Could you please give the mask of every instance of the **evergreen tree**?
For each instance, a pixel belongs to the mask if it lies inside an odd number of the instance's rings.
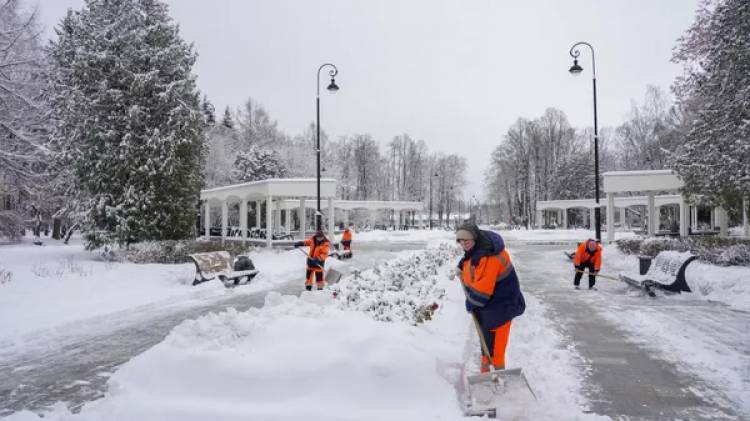
[[[81,11],[68,13],[57,30],[58,38],[51,47],[52,64],[50,90],[56,125],[53,138],[61,162],[71,168],[74,180],[80,190],[84,214],[83,228],[88,233],[89,247],[95,247],[108,237],[125,244],[146,239],[175,239],[190,236],[194,226],[196,205],[203,182],[201,171],[204,158],[204,122],[192,68],[196,58],[191,46],[183,41],[164,4],[157,0],[88,0]]]
[[[234,129],[234,124],[229,107],[227,106],[225,109],[223,118],[221,124],[225,127],[229,129]]]
[[[274,178],[284,178],[286,171],[277,152],[265,150],[259,147],[251,146],[247,150],[239,152],[236,157],[234,164],[234,169],[232,175],[234,181],[238,183],[256,181]]]
[[[205,121],[208,126],[214,126],[216,122],[215,107],[211,104],[206,95],[204,94],[203,99],[201,106],[204,116]]]
[[[672,61],[684,64],[684,75],[678,78],[673,87],[682,106],[689,114],[684,145],[673,157],[674,167],[684,181],[686,193],[704,195],[708,202],[716,204],[729,204],[741,195],[750,195],[750,3],[746,0],[716,0],[703,2],[694,23],[679,40]]]

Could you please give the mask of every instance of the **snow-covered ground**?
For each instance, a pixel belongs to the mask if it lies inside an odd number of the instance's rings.
[[[243,312],[229,310],[182,322],[165,340],[122,366],[110,379],[107,397],[87,404],[79,414],[71,414],[62,403],[44,415],[49,420],[202,420],[209,419],[340,420],[463,419],[460,406],[462,375],[476,371],[479,351],[471,320],[465,312],[460,284],[450,278],[458,255],[451,231],[372,232],[355,234],[355,242],[430,242],[427,250],[400,253],[398,257],[369,270],[346,276],[336,288],[321,292],[304,293],[299,297],[268,293],[264,306]],[[217,283],[191,287],[191,265],[138,265],[102,262],[79,246],[35,246],[23,244],[0,247],[0,267],[12,271],[12,281],[0,285],[0,342],[20,340],[22,336],[72,321],[151,304],[184,305],[230,293]],[[744,338],[727,339],[705,335],[707,329],[722,329],[722,319],[697,322],[689,317],[692,310],[705,319],[720,306],[738,312],[750,311],[750,268],[722,268],[693,262],[688,270],[688,278],[700,285],[697,292],[646,304],[620,284],[601,281],[602,294],[584,295],[606,317],[625,329],[635,342],[702,379],[742,415],[750,414],[745,397],[750,393],[750,362]],[[522,366],[540,401],[517,411],[520,419],[598,419],[602,417],[588,413],[590,404],[585,398],[586,368],[576,348],[570,346],[549,303],[526,291],[527,312],[514,321],[508,353],[508,366]],[[282,278],[297,275],[305,257],[294,250],[285,252],[261,251],[250,256],[262,272],[251,285],[233,289],[231,293],[273,288]],[[501,231],[513,253],[513,242],[574,242],[590,237],[592,232],[583,230]],[[606,246],[604,272],[615,274],[638,267],[636,259]],[[552,257],[519,273],[521,280],[544,273],[568,277],[569,267]],[[415,323],[415,316],[433,303],[438,309],[424,323]],[[10,416],[8,420],[38,420],[38,415],[24,410]],[[676,312],[665,312],[664,304],[676,308]]]
[[[33,245],[30,238],[26,238],[21,244],[0,246],[0,268],[11,274],[10,281],[0,284],[0,342],[22,341],[22,336],[40,330],[50,330],[77,321],[136,308],[188,306],[211,299],[219,299],[229,294],[250,293],[271,288],[278,283],[301,273],[306,256],[295,250],[283,251],[259,249],[248,254],[261,271],[251,284],[228,290],[218,282],[208,282],[191,287],[195,271],[194,264],[179,264],[175,265],[118,263],[105,261],[95,252],[84,251],[80,240],[72,239],[70,246],[49,240],[42,246]],[[348,264],[331,259],[330,265],[336,267]]]

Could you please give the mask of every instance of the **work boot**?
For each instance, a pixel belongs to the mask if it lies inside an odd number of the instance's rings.
[[[594,291],[598,290],[595,286],[591,286],[587,289],[591,290],[595,290]]]
[[[578,289],[579,291],[580,287],[579,285],[575,285],[574,287],[577,291]]]
[[[305,288],[307,291],[311,291],[312,289],[312,285],[306,285]]]

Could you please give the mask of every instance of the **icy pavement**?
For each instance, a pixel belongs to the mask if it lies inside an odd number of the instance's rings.
[[[618,282],[601,279],[597,282],[598,291],[574,290],[572,286],[572,264],[563,255],[562,250],[569,251],[570,246],[537,245],[509,242],[508,246],[526,292],[535,295],[551,310],[550,318],[558,323],[559,328],[582,357],[581,366],[588,373],[584,390],[589,402],[591,412],[616,418],[647,420],[677,419],[708,420],[740,419],[748,414],[746,398],[750,381],[748,349],[750,345],[746,330],[750,323],[750,314],[729,309],[724,305],[702,301],[671,300],[669,296],[653,299],[641,295]],[[716,370],[723,375],[730,378],[717,378]],[[607,270],[606,254],[602,273]],[[685,339],[681,342],[673,340],[675,336]],[[720,370],[728,365],[731,370]]]
[[[22,409],[42,409],[62,400],[73,410],[78,410],[85,403],[102,397],[105,393],[107,380],[118,367],[163,340],[173,327],[188,319],[194,319],[209,313],[222,311],[230,307],[240,311],[262,306],[269,290],[252,293],[239,293],[233,296],[205,297],[203,302],[185,308],[180,306],[161,308],[159,303],[142,306],[99,317],[73,322],[49,331],[41,331],[25,336],[21,347],[17,343],[0,343],[0,417]],[[358,244],[355,259],[341,270],[345,273],[356,268],[366,268],[392,256],[399,251],[423,248],[425,243],[412,241],[390,244]],[[299,294],[303,289],[303,267],[300,267],[300,276],[279,285],[272,290],[285,294]]]

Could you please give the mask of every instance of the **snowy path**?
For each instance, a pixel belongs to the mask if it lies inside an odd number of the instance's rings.
[[[678,418],[696,420],[738,419],[748,409],[743,407],[743,393],[748,391],[750,358],[746,326],[750,326],[750,314],[731,310],[719,304],[662,297],[655,299],[640,296],[618,282],[599,279],[599,291],[572,290],[572,264],[563,257],[562,250],[570,250],[573,246],[551,245],[547,246],[510,242],[509,246],[526,290],[542,300],[551,310],[550,318],[557,321],[561,330],[583,358],[582,367],[587,374],[587,383],[584,388],[593,413],[615,417],[651,420]],[[602,272],[616,272],[614,268],[606,266],[606,255]],[[740,370],[733,378],[726,368]],[[717,365],[718,373],[710,367],[713,361]],[[585,276],[581,284],[588,285]]]
[[[0,346],[0,417],[22,409],[40,409],[51,405],[58,401],[65,401],[71,409],[76,410],[89,401],[103,397],[107,380],[119,366],[163,340],[173,327],[188,319],[194,319],[211,312],[219,312],[231,307],[239,311],[262,306],[268,290],[229,297],[208,297],[202,304],[189,307],[161,308],[159,303],[119,312],[115,314],[68,324],[51,332],[37,332],[24,342],[21,353],[15,346]],[[423,242],[404,242],[395,244],[375,244],[360,243],[356,249],[357,257],[347,269],[364,269],[403,250],[419,249],[425,247]],[[299,294],[302,290],[302,279],[291,279],[273,290],[285,294]]]

